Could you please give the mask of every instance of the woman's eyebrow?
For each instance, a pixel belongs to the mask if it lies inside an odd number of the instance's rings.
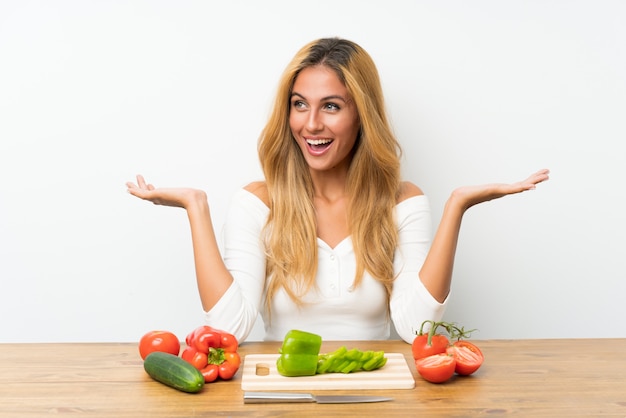
[[[344,102],[344,103],[348,103],[348,99],[347,101],[343,96],[339,95],[332,95],[321,98],[321,101],[340,100]],[[291,97],[297,96],[305,100],[307,99],[301,94],[297,92],[292,92]]]

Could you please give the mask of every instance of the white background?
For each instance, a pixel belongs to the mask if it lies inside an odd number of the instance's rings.
[[[151,329],[169,329],[182,337],[204,321],[196,288],[187,220],[183,210],[153,206],[126,194],[125,183],[140,172],[158,186],[193,186],[207,190],[216,229],[220,229],[234,190],[261,177],[255,143],[266,119],[280,73],[296,51],[309,40],[335,35],[352,39],[367,49],[379,65],[392,121],[404,149],[404,178],[419,185],[431,199],[434,221],[438,221],[446,198],[455,186],[495,181],[514,182],[543,167],[552,169],[552,179],[534,191],[481,205],[465,215],[447,319],[478,330],[477,338],[626,337],[624,210],[626,101],[626,5],[620,1],[326,1],[307,2],[277,1],[69,1],[0,0],[0,342],[68,341],[134,341]],[[258,326],[251,338],[263,337]]]

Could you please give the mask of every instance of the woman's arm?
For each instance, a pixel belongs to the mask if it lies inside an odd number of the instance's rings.
[[[198,290],[204,311],[208,311],[215,305],[230,286],[233,281],[233,277],[226,267],[220,253],[212,223],[206,193],[200,190],[185,188],[155,188],[152,184],[147,184],[142,176],[137,175],[137,184],[128,181],[127,187],[130,194],[158,205],[180,207],[186,210],[190,225]]]
[[[430,249],[419,274],[421,281],[435,299],[441,303],[445,300],[450,290],[454,260],[463,214],[471,207],[477,204],[512,194],[534,189],[536,185],[548,179],[549,170],[540,170],[522,181],[510,184],[491,184],[476,186],[465,186],[454,190],[445,206],[439,226],[435,235]]]

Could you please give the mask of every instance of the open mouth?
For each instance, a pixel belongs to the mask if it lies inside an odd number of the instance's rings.
[[[315,152],[321,152],[328,148],[333,141],[332,139],[307,139],[306,141],[310,149]]]

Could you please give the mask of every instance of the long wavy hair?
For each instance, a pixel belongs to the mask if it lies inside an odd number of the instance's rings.
[[[348,214],[349,230],[356,257],[356,275],[353,287],[359,286],[365,270],[386,287],[388,299],[394,281],[393,258],[398,239],[398,235],[394,212],[400,190],[400,162],[401,148],[393,133],[387,118],[381,84],[376,66],[367,52],[354,42],[337,38],[323,38],[307,44],[297,53],[284,72],[279,83],[276,99],[268,121],[259,139],[258,152],[268,191],[270,212],[264,232],[267,260],[267,286],[265,302],[269,312],[273,296],[282,287],[295,303],[302,305],[302,296],[314,286],[318,263],[316,221],[313,199],[314,191],[308,166],[291,132],[289,123],[290,99],[295,79],[303,69],[314,66],[324,66],[333,70],[346,87],[356,106],[361,126],[348,173],[346,190],[349,197]]]

